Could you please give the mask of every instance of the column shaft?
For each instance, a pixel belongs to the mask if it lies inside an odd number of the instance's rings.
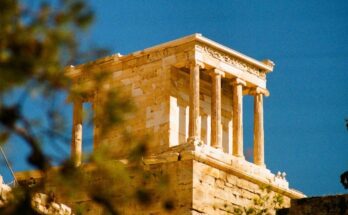
[[[222,134],[221,113],[221,78],[222,72],[219,71],[215,69],[211,74],[212,83],[211,87],[211,146],[217,148],[222,148]]]
[[[100,137],[100,125],[101,113],[102,104],[100,98],[99,92],[97,91],[96,91],[94,96],[93,103],[93,122],[94,126],[93,131],[93,150],[97,149],[100,143],[99,141]]]
[[[256,93],[254,96],[254,163],[257,165],[261,166],[265,166],[264,159],[264,132],[263,111],[263,95],[260,93]]]
[[[82,107],[83,107],[81,101],[75,101],[73,105],[73,124],[72,137],[71,154],[71,158],[75,166],[79,166],[81,164],[82,156]]]
[[[195,63],[191,65],[190,70],[190,91],[189,100],[190,98],[189,105],[189,139],[194,140],[196,140],[200,138],[200,133],[199,114],[199,99],[200,101],[199,94],[199,90],[200,84],[199,86],[200,76],[200,66]]]
[[[239,79],[235,79],[233,82],[233,134],[233,155],[239,157],[244,158],[243,147],[243,94],[242,96],[243,85],[245,85],[245,82]]]

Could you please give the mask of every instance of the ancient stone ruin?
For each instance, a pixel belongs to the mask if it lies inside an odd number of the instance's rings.
[[[259,61],[215,42],[199,34],[195,34],[126,55],[117,54],[91,62],[69,68],[67,72],[76,84],[88,83],[95,72],[106,71],[111,75],[104,87],[114,87],[122,90],[125,95],[132,98],[137,107],[137,112],[127,117],[125,127],[134,134],[150,134],[152,138],[150,144],[150,155],[143,160],[154,174],[166,174],[172,179],[168,193],[176,193],[175,200],[177,206],[171,214],[233,214],[233,207],[248,207],[261,192],[261,187],[268,186],[271,192],[283,196],[285,201],[285,206],[289,206],[290,200],[305,197],[302,193],[289,188],[289,184],[282,173],[274,174],[266,167],[264,155],[264,136],[263,99],[269,95],[266,84],[267,74],[273,71],[274,63],[270,60]],[[83,102],[92,103],[95,117],[94,128],[94,149],[108,144],[115,147],[122,134],[118,129],[112,130],[105,136],[100,136],[98,121],[100,117],[101,101],[108,98],[99,90],[91,87],[88,98],[74,100],[73,120],[72,157],[77,166],[81,165],[82,141],[82,116]],[[245,159],[243,143],[243,96],[251,96],[254,100],[254,130],[253,163]],[[141,212],[138,207],[129,207],[125,214],[164,214],[160,207],[150,207]],[[17,173],[18,177],[24,179],[25,174]]]

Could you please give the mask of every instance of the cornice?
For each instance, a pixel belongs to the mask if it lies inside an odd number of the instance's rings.
[[[196,46],[196,50],[217,60],[221,62],[223,62],[232,65],[238,69],[249,73],[257,76],[263,79],[267,78],[266,77],[266,73],[265,71],[260,69],[253,65],[242,60],[241,59],[234,56],[225,52],[223,52],[219,50],[218,49],[203,43],[199,42]]]

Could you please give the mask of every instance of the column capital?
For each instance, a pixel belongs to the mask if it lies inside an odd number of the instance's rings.
[[[267,97],[270,95],[269,91],[266,89],[258,87],[252,87],[254,88],[250,88],[249,93],[250,95],[254,95],[261,94]]]
[[[246,86],[246,82],[243,80],[239,78],[234,78],[233,80],[232,78],[231,84],[234,85],[239,85]]]
[[[189,68],[197,66],[199,66],[200,69],[204,69],[205,67],[205,65],[203,63],[196,60],[190,60],[192,61],[188,61],[186,64],[186,67]]]
[[[225,76],[225,72],[222,71],[216,68],[214,68],[209,71],[209,75],[213,77],[214,76],[221,75],[219,76],[223,77]]]

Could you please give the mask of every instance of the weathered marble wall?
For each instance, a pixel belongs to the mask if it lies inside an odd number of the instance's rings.
[[[193,179],[193,214],[219,215],[234,214],[234,208],[239,208],[243,207],[248,208],[254,205],[253,200],[259,198],[264,192],[259,185],[242,178],[210,166],[201,162],[194,161],[193,166],[194,170]],[[284,207],[289,206],[290,200],[288,197],[284,196]],[[270,191],[269,196],[271,197],[276,193]]]
[[[96,147],[101,144],[110,146],[115,145],[119,142],[125,129],[134,135],[139,136],[148,134],[151,136],[150,147],[150,153],[157,153],[167,150],[170,146],[169,141],[170,120],[174,123],[178,119],[170,117],[170,93],[172,70],[172,66],[183,66],[193,51],[193,44],[189,44],[182,46],[169,48],[145,55],[141,54],[133,54],[129,56],[130,60],[124,59],[120,61],[95,62],[92,66],[90,72],[93,72],[93,68],[103,71],[108,72],[110,76],[104,87],[117,89],[124,96],[132,99],[136,109],[133,114],[126,115],[126,121],[122,127],[116,127],[109,129],[108,134],[95,140]],[[93,100],[94,107],[98,107],[101,100],[106,99],[104,95],[98,92]],[[96,118],[102,118],[96,110]]]

